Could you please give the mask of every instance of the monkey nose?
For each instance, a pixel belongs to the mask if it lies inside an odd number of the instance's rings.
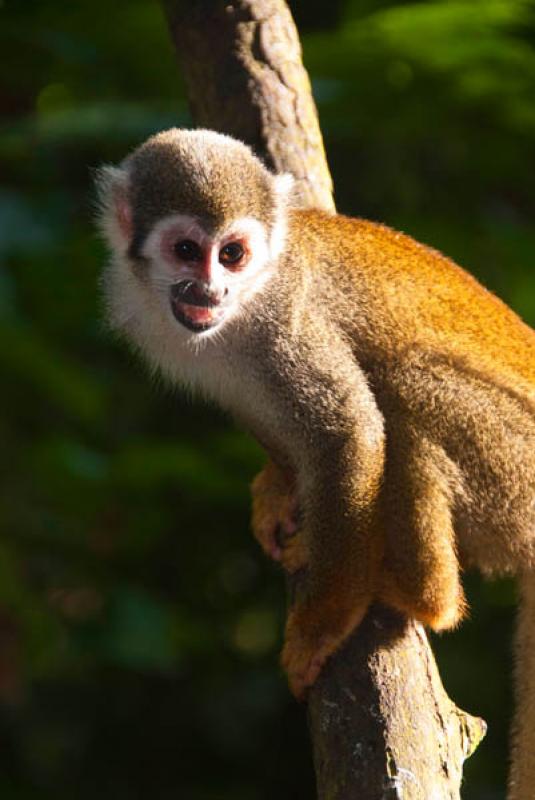
[[[173,299],[188,305],[203,307],[212,307],[220,304],[228,292],[228,288],[217,288],[211,287],[202,282],[191,280],[185,280],[171,286],[171,294]]]

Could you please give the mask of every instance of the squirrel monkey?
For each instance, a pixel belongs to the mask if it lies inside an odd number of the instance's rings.
[[[526,800],[535,787],[535,333],[467,273],[436,251],[382,225],[319,211],[291,209],[291,177],[272,175],[244,144],[214,132],[173,129],[150,138],[119,166],[100,170],[101,226],[112,253],[104,284],[110,320],[155,367],[175,382],[195,388],[230,411],[267,449],[272,459],[253,484],[253,529],[264,550],[291,572],[307,567],[306,591],[288,615],[282,661],[297,696],[313,683],[325,662],[363,618],[372,600],[379,600],[440,631],[459,623],[466,608],[459,571],[475,565],[486,574],[512,572],[521,577],[523,605],[519,616],[517,682],[522,711],[516,722],[512,798]]]

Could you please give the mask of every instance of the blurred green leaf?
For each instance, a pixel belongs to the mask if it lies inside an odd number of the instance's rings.
[[[103,628],[100,643],[100,648],[105,658],[109,658],[124,666],[139,669],[171,669],[178,659],[175,646],[173,618],[172,612],[152,597],[138,589],[122,586],[118,586],[110,599],[106,622]]]
[[[97,420],[104,413],[106,397],[105,389],[96,381],[92,379],[88,370],[66,358],[58,349],[47,343],[28,326],[0,320],[0,363],[5,379],[9,378],[19,383],[21,393],[34,391],[67,414],[83,421]]]

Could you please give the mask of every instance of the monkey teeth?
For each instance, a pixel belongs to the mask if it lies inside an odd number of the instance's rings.
[[[212,322],[214,315],[213,309],[200,307],[189,305],[183,305],[182,308],[183,312],[196,324],[204,324]]]

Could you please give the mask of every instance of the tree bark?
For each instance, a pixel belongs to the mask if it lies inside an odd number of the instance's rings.
[[[485,732],[485,723],[458,709],[445,692],[423,627],[377,605],[339,652],[332,657],[310,693],[308,703],[309,726],[313,744],[319,800],[383,800],[390,797],[408,800],[454,800],[459,797],[463,761],[474,751]],[[298,180],[300,204],[334,210],[331,181],[309,81],[302,64],[299,38],[285,0],[161,0],[185,79],[194,123],[227,133],[248,143],[275,171],[292,173]],[[299,591],[299,585],[290,587],[291,594]]]
[[[326,160],[316,109],[312,96],[308,76],[303,66],[299,38],[290,13],[285,3],[280,0],[162,0],[186,84],[191,111],[196,124],[219,130],[247,142],[274,171],[292,173],[296,179],[298,194],[303,204],[333,210],[332,183]]]
[[[485,722],[458,709],[445,693],[426,635],[421,625],[405,619],[392,610],[376,605],[342,649],[327,665],[309,696],[308,708],[313,744],[319,799],[324,800],[382,800],[399,798],[415,800],[441,800],[458,798],[464,760],[473,753],[486,731]]]

